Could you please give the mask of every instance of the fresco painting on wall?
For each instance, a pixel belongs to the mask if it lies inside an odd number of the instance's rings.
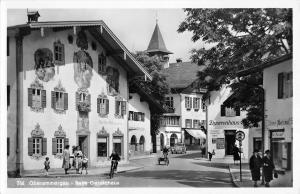
[[[35,70],[37,77],[41,80],[45,82],[47,82],[53,78],[55,74],[55,72],[53,60],[53,54],[51,50],[47,48],[40,48],[39,50],[38,48],[34,54],[35,64]]]

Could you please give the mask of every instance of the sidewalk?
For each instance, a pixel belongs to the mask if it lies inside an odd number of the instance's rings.
[[[129,159],[129,161],[133,160],[144,159],[149,158],[153,158],[158,156],[158,153],[150,153],[152,154],[142,155],[130,156]]]
[[[242,164],[242,183],[240,180],[240,169],[239,165],[237,165],[229,164],[229,169],[233,183],[236,187],[253,187],[254,183],[252,180],[250,168],[249,170],[249,164],[245,163],[246,164]],[[292,187],[292,172],[290,171],[288,171],[284,173],[286,174],[278,174],[278,178],[274,178],[270,183],[270,187]],[[260,185],[261,181],[258,181],[258,186],[260,187],[264,187],[264,185]]]
[[[69,174],[65,174],[64,170],[63,168],[49,169],[48,176],[46,176],[50,178],[63,177],[68,177],[85,176],[104,176],[109,174],[110,170],[110,166],[106,166],[102,167],[93,167],[88,169],[88,173],[87,175],[85,174],[85,170],[83,170],[82,174],[76,174],[76,172],[73,168],[68,171]],[[120,164],[119,163],[117,172],[120,173],[126,172],[143,168],[143,166],[131,163],[126,163],[128,164]],[[26,170],[22,176],[23,177],[46,177],[43,170]]]

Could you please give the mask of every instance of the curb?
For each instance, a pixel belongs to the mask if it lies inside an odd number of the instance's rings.
[[[46,176],[44,175],[36,176],[38,175],[30,175],[19,177],[17,178],[65,178],[82,177],[104,177],[109,175],[109,172],[103,172],[105,173],[93,174],[72,174],[64,175],[66,174],[58,175],[54,175],[56,174]],[[144,166],[139,166],[141,167],[137,167],[130,169],[126,170],[122,170],[118,171],[118,174],[132,171],[137,170],[144,168]]]
[[[231,172],[230,165],[228,165],[229,172],[230,174],[231,182],[233,183],[234,187],[240,187],[234,180],[233,174]]]

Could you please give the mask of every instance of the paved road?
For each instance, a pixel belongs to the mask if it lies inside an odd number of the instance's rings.
[[[105,177],[100,177],[92,176],[88,177],[50,178],[41,178],[21,179],[25,181],[25,185],[38,183],[39,182],[45,182],[49,181],[60,182],[55,184],[62,184],[65,182],[70,185],[62,185],[62,187],[74,187],[79,186],[96,187],[111,187],[111,184],[118,187],[233,187],[227,165],[223,163],[212,163],[204,159],[200,158],[199,153],[191,153],[193,154],[179,155],[172,155],[170,158],[170,162],[169,166],[157,164],[157,158],[140,159],[132,161],[137,164],[146,166],[143,169],[117,174],[112,181]],[[16,179],[8,179],[8,185],[13,187],[17,186]],[[43,185],[38,186],[35,187],[43,187]]]

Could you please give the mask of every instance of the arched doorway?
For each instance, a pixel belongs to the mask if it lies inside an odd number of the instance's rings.
[[[162,150],[164,146],[164,136],[161,132],[160,137],[160,149]]]
[[[134,134],[131,138],[130,145],[130,149],[133,151],[137,151],[137,140],[135,135]]]
[[[170,138],[170,145],[171,147],[175,145],[178,141],[178,138],[176,134],[172,134]]]
[[[145,139],[143,135],[140,137],[139,143],[140,149],[139,150],[140,152],[144,152],[144,149]]]

